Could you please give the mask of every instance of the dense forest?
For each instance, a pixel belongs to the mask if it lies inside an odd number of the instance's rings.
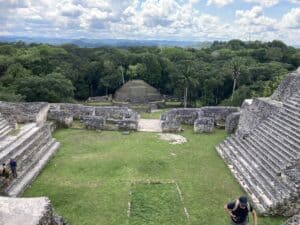
[[[248,42],[243,42],[239,40],[232,40],[228,42],[214,42],[210,47],[201,49],[170,47],[137,47],[115,48],[104,47],[98,48],[81,48],[74,45],[67,45],[55,46],[43,44],[27,44],[23,42],[11,43],[0,43],[0,100],[11,101],[37,101],[60,102],[72,102],[85,100],[90,96],[96,96],[112,93],[125,82],[132,79],[142,79],[160,90],[162,94],[172,95],[182,100],[186,96],[190,106],[213,105],[240,105],[244,98],[260,96],[269,96],[286,74],[300,66],[300,50],[286,45],[280,41],[275,41],[264,43],[258,41]]]

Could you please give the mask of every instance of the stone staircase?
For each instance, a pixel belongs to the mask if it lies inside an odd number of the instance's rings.
[[[284,102],[281,110],[277,113],[269,117],[253,130],[248,136],[244,137],[233,135],[229,137],[223,142],[219,144],[216,148],[220,155],[228,165],[233,174],[251,198],[253,203],[261,214],[282,215],[291,215],[295,213],[299,210],[294,207],[293,203],[299,204],[300,196],[299,186],[283,181],[281,174],[286,167],[296,162],[300,157],[300,92],[298,92]]]
[[[13,129],[9,124],[7,120],[0,114],[0,140],[2,139],[12,131]]]
[[[32,182],[56,151],[59,147],[59,143],[52,138],[49,124],[38,125],[35,123],[29,123],[21,127],[18,136],[7,136],[2,140],[0,140],[0,162],[3,163],[4,162],[8,164],[11,157],[17,161],[17,169],[18,177],[11,180],[8,186],[4,187],[4,181],[0,182],[1,189],[4,195],[13,196],[20,196],[24,191],[28,185]]]

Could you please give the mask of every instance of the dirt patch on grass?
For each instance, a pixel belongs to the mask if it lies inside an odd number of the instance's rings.
[[[159,134],[160,139],[163,140],[169,141],[170,144],[182,144],[187,142],[187,139],[184,137],[180,135],[175,134],[163,133],[164,134]]]

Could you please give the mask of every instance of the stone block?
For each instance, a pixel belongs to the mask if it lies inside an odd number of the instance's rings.
[[[237,128],[239,121],[240,116],[240,112],[235,112],[237,113],[233,113],[227,116],[225,123],[225,129],[228,134],[231,134],[235,132]]]
[[[199,133],[212,133],[214,130],[214,118],[212,117],[201,117],[196,120],[194,124],[194,132]]]

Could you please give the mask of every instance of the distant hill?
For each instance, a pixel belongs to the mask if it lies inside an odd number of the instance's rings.
[[[0,36],[0,42],[15,42],[22,41],[28,44],[33,43],[45,43],[55,45],[70,44],[74,44],[81,47],[86,47],[90,48],[106,46],[117,47],[141,46],[152,46],[173,47],[190,47],[197,48],[210,47],[211,42],[201,42],[191,41],[159,40],[141,40],[119,39],[89,39],[85,38],[75,39],[57,38],[39,37],[30,37],[8,36]]]

